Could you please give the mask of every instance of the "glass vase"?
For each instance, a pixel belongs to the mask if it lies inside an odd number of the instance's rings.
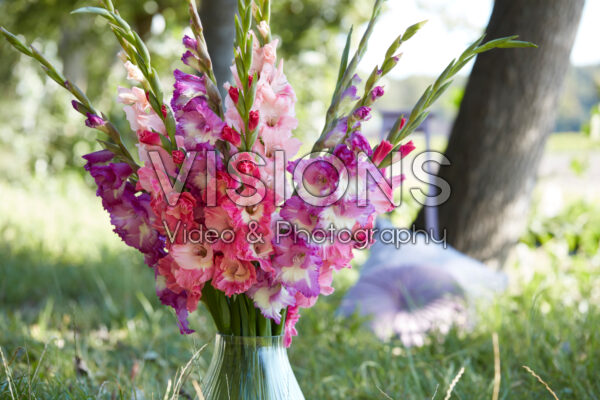
[[[286,349],[283,343],[283,336],[254,337],[225,335],[217,334],[215,341],[215,348],[209,368],[202,382],[202,393],[206,400],[305,400],[289,363]]]

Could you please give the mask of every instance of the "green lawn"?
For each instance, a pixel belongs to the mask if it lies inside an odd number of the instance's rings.
[[[25,190],[0,182],[0,346],[3,356],[0,365],[0,399],[36,398],[69,399],[91,398],[162,399],[177,373],[197,349],[209,343],[192,365],[179,398],[196,398],[192,382],[200,381],[210,359],[214,329],[204,309],[194,314],[191,323],[198,333],[180,337],[174,315],[155,300],[152,273],[131,250],[120,244],[111,232],[107,218],[93,192],[74,176],[29,182]],[[373,338],[357,318],[343,319],[333,316],[343,294],[356,278],[356,271],[344,271],[337,276],[337,293],[321,300],[315,308],[304,311],[289,355],[307,399],[444,399],[450,383],[464,366],[464,373],[452,391],[452,399],[492,399],[495,357],[491,337],[499,335],[500,399],[553,399],[546,387],[522,367],[527,365],[545,381],[560,399],[596,399],[600,397],[599,365],[600,361],[600,252],[600,206],[578,202],[550,220],[531,215],[530,230],[518,247],[508,270],[512,282],[508,291],[478,311],[477,325],[469,332],[452,331],[446,338],[431,337],[428,344],[420,348],[405,349],[399,342],[381,343]],[[85,363],[85,372],[76,372],[76,355]]]

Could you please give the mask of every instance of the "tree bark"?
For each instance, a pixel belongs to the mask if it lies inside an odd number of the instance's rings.
[[[204,33],[207,43],[208,48],[212,61],[215,74],[222,97],[225,98],[225,92],[222,85],[231,78],[231,73],[230,68],[233,58],[233,43],[235,35],[234,16],[237,10],[237,0],[203,0],[201,5],[200,14],[204,29]]]
[[[459,250],[482,261],[503,263],[509,249],[518,239],[525,227],[532,189],[546,140],[552,128],[563,81],[570,63],[570,56],[585,0],[496,0],[487,31],[488,40],[518,33],[522,39],[536,43],[539,49],[500,49],[479,56],[471,73],[457,118],[454,124],[445,155],[452,165],[441,167],[438,175],[450,184],[452,193],[448,201],[439,207],[439,227],[446,232],[448,242]],[[422,228],[424,213],[422,209],[415,224]]]

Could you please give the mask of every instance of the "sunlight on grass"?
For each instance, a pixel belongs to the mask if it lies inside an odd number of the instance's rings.
[[[13,251],[24,249],[41,253],[45,256],[58,260],[85,261],[96,261],[100,259],[102,251],[121,251],[126,247],[112,231],[107,213],[103,209],[101,203],[90,186],[86,185],[78,175],[50,177],[38,181],[34,178],[17,186],[0,181],[0,191],[2,198],[0,205],[0,237],[4,243],[8,243]]]

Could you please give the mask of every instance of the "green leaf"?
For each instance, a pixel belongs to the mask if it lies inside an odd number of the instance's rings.
[[[453,82],[453,80],[449,80],[440,87],[433,95],[429,100],[427,103],[427,107],[431,105],[437,101],[438,99],[447,89]]]
[[[28,47],[13,34],[7,30],[3,27],[0,26],[0,31],[2,34],[11,45],[17,50],[31,57],[33,56],[31,52]]]
[[[475,53],[481,53],[498,47],[498,46],[517,38],[519,36],[515,35],[513,36],[505,37],[491,40],[478,47],[475,49]]]
[[[257,336],[257,314],[252,300],[248,296],[242,295],[246,303],[246,307],[248,315],[248,336]],[[260,311],[258,314],[260,315]]]
[[[402,36],[402,41],[406,41],[413,37],[428,21],[427,20],[423,20],[423,21],[417,23],[413,25],[406,29],[406,30]]]
[[[73,14],[92,14],[101,16],[110,21],[114,23],[116,23],[116,21],[111,12],[103,8],[97,7],[85,7],[74,10],[70,13]]]
[[[107,150],[111,151],[112,153],[116,155],[120,155],[122,154],[121,150],[119,146],[113,143],[99,139],[97,139],[97,141],[101,146]]]
[[[147,47],[139,35],[135,32],[133,32],[133,33],[135,40],[135,45],[138,51],[141,55],[146,65],[150,65],[151,64],[151,60],[149,51]]]
[[[247,307],[246,302],[244,298],[246,297],[243,293],[237,296],[236,302],[239,307],[239,312],[241,324],[241,336],[249,336],[249,316]]]
[[[497,48],[538,48],[538,45],[535,44],[531,42],[512,40],[505,43],[503,43],[497,46]]]
[[[281,312],[281,320],[279,326],[274,323],[272,325],[272,335],[274,336],[278,336],[282,334],[286,319],[287,315],[287,308],[284,308]]]
[[[171,143],[169,139],[163,135],[161,134],[158,135],[161,141],[161,145],[165,150],[170,151],[171,147]]]
[[[351,26],[351,27],[347,36],[347,37],[344,49],[342,54],[338,75],[337,81],[339,85],[339,83],[344,75],[344,73],[347,69],[349,52],[351,43],[351,39],[353,31],[353,26]]]
[[[428,100],[431,94],[433,89],[433,85],[429,85],[416,104],[413,109],[410,115],[410,120],[414,120],[424,107]]]

